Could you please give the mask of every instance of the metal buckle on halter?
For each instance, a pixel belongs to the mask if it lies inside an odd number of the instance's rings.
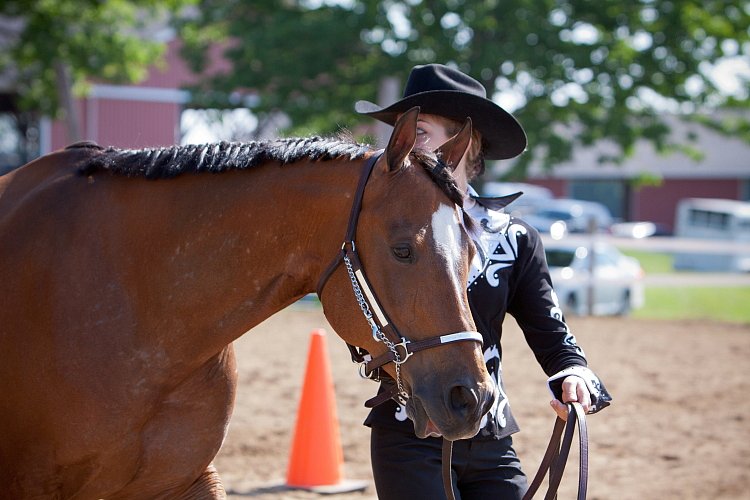
[[[406,362],[414,353],[411,351],[409,351],[408,345],[410,342],[406,339],[402,337],[402,341],[398,343],[394,344],[393,349],[394,354],[396,355],[396,359],[393,361],[396,365],[400,365]],[[400,354],[398,350],[399,346],[403,349],[404,353],[403,358]]]
[[[378,382],[380,381],[380,368],[376,368],[368,373],[367,370],[367,365],[371,359],[368,359],[363,361],[358,364],[358,369],[359,375],[362,379],[371,380]]]
[[[368,375],[366,370],[367,366],[367,361],[363,361],[358,364],[358,370],[360,378],[365,379],[371,379],[370,374],[371,376],[372,372]]]

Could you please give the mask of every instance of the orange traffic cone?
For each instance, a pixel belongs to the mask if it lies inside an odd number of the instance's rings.
[[[307,489],[323,493],[333,493],[362,490],[366,488],[367,483],[363,481],[343,481],[343,454],[341,446],[332,375],[326,352],[325,330],[317,329],[312,332],[302,393],[300,400],[287,475],[287,487]]]

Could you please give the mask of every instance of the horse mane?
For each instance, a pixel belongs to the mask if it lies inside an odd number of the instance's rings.
[[[270,161],[288,164],[302,160],[323,161],[345,158],[351,161],[360,159],[373,150],[371,146],[358,143],[345,135],[333,138],[314,137],[300,138],[282,138],[268,141],[236,142],[221,142],[209,144],[176,146],[138,149],[102,148],[90,143],[78,143],[68,147],[95,147],[101,150],[100,154],[93,155],[78,169],[79,175],[88,176],[100,171],[106,171],[116,175],[154,179],[167,179],[188,173],[219,172],[248,169]],[[463,206],[463,196],[448,169],[431,151],[415,150],[411,154],[412,161],[422,164],[430,177],[454,203]]]
[[[286,164],[306,159],[323,161],[343,157],[353,160],[362,158],[364,154],[372,150],[369,146],[358,144],[350,140],[315,137],[307,138],[289,138],[270,141],[234,142],[221,142],[209,144],[176,146],[139,149],[122,149],[111,147],[102,150],[100,154],[92,156],[90,160],[78,170],[83,175],[90,175],[97,171],[104,170],[129,177],[144,177],[148,179],[158,179],[171,178],[187,173],[211,172],[216,173],[231,170],[251,168],[269,161],[276,161]]]

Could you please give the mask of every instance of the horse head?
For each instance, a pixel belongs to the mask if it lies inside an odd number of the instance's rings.
[[[361,209],[351,245],[362,266],[357,275],[346,257],[347,265],[338,267],[326,283],[321,298],[327,318],[340,337],[350,344],[365,349],[375,358],[390,356],[391,360],[382,367],[396,380],[402,401],[419,437],[441,435],[450,440],[467,438],[476,434],[483,416],[491,406],[495,396],[495,386],[486,370],[480,336],[475,330],[465,289],[473,248],[460,205],[462,198],[450,173],[462,158],[470,142],[471,124],[468,120],[462,130],[435,153],[415,150],[419,107],[403,114],[396,123],[387,148],[374,165],[362,197]],[[413,353],[409,346],[429,345],[429,349]],[[370,326],[360,309],[373,312]],[[392,344],[404,341],[403,346],[392,347],[383,337],[389,338]],[[380,329],[391,331],[391,336],[383,335]]]

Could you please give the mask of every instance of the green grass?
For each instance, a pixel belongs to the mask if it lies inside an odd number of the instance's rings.
[[[636,258],[640,263],[642,267],[647,274],[660,274],[673,272],[673,256],[665,253],[650,252],[631,250],[621,250],[623,254]]]
[[[750,287],[653,287],[647,286],[645,290],[645,303],[644,307],[633,312],[632,316],[636,318],[661,319],[706,319],[750,324]]]
[[[647,286],[645,290],[645,306],[633,312],[632,316],[637,318],[658,319],[706,319],[750,324],[750,287],[677,287]],[[646,274],[660,274],[675,273],[672,266],[673,258],[670,254],[627,250],[623,250],[624,253],[638,259]]]

